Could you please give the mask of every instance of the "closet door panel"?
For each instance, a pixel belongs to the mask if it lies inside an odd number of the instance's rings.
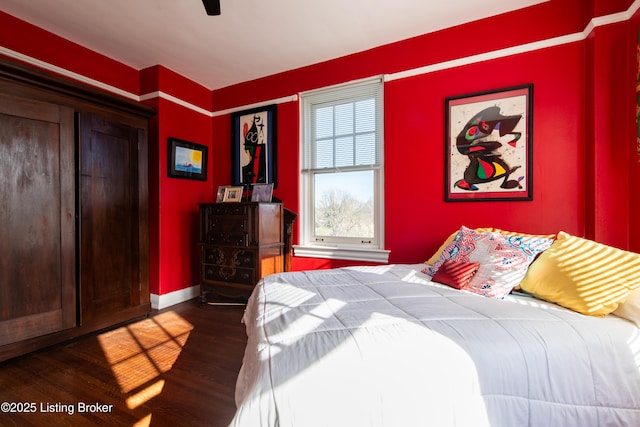
[[[138,130],[130,126],[108,120],[92,114],[82,113],[79,119],[79,129],[80,245],[80,302],[82,324],[99,320],[140,304],[139,236],[138,187]]]
[[[74,179],[74,119],[72,110],[59,105],[0,94],[0,236],[0,346],[73,327],[76,319],[75,312]]]

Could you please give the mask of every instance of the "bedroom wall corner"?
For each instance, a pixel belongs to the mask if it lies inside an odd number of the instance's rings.
[[[640,10],[633,15],[629,22],[628,29],[628,42],[629,46],[628,53],[628,71],[631,82],[628,86],[633,95],[629,101],[628,110],[633,112],[635,119],[632,123],[635,125],[629,137],[629,178],[628,193],[627,197],[629,201],[629,249],[635,252],[640,252],[640,211],[640,198],[638,192],[638,185],[640,182]]]
[[[189,289],[199,284],[199,271],[197,267],[198,254],[198,203],[209,202],[213,199],[212,170],[216,167],[212,159],[215,155],[212,145],[212,127],[210,115],[205,112],[211,109],[210,90],[162,66],[155,66],[140,71],[141,87],[145,90],[144,98],[156,108],[157,116],[150,122],[149,137],[150,174],[149,178],[150,196],[150,246],[151,250],[150,263],[151,293],[160,297],[184,289]],[[209,147],[207,181],[202,181],[168,177],[168,137],[176,138]],[[171,97],[179,98],[181,103],[173,102]]]
[[[586,96],[585,145],[585,237],[619,248],[628,249],[630,245],[632,199],[629,195],[633,170],[630,164],[630,159],[633,155],[634,143],[633,89],[634,83],[630,64],[636,63],[636,44],[630,42],[629,29],[634,25],[629,21],[596,27],[586,41],[586,77],[585,92]]]

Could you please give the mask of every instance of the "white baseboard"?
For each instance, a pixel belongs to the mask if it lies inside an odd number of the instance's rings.
[[[197,285],[161,295],[151,294],[150,297],[151,305],[152,309],[160,310],[182,302],[190,300],[199,296],[200,294],[200,286]]]

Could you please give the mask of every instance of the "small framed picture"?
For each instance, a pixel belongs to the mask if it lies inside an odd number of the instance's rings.
[[[242,198],[244,188],[241,186],[228,186],[230,187],[225,187],[222,202],[240,202]]]
[[[273,189],[273,183],[269,184],[254,184],[253,186],[251,198],[251,202],[271,202]]]
[[[223,185],[224,186],[219,186],[216,195],[216,203],[220,203],[223,202],[224,197],[226,188],[230,187],[229,186]]]
[[[207,169],[208,147],[206,146],[186,141],[171,137],[168,137],[168,176],[174,178],[178,178],[207,181]]]

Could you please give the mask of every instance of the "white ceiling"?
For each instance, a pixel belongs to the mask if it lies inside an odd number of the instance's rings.
[[[547,0],[318,0],[221,0],[222,16],[207,16],[200,0],[0,0],[0,10],[138,69],[160,64],[193,80],[210,89],[215,89],[316,63],[501,13],[540,3]],[[506,24],[505,34],[512,30],[512,24]]]

